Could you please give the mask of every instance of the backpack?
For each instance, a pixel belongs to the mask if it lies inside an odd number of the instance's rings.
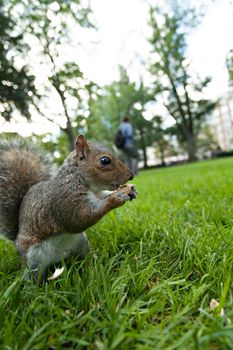
[[[116,147],[120,149],[124,148],[124,147],[126,140],[125,136],[124,135],[120,129],[117,132],[116,136],[115,137],[115,143]]]

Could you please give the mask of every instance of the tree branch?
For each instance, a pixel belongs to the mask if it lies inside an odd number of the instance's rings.
[[[184,87],[186,103],[187,107],[188,114],[189,120],[189,124],[190,132],[193,133],[193,117],[190,106],[190,100],[187,89],[187,76],[185,70],[184,72],[183,87]]]
[[[63,92],[60,87],[60,83],[58,74],[56,72],[56,64],[53,56],[50,51],[49,47],[50,43],[49,39],[47,35],[44,30],[46,45],[44,49],[52,64],[53,70],[52,82],[51,80],[52,85],[55,89],[60,97],[64,112],[67,122],[67,127],[62,129],[67,133],[69,140],[69,145],[70,150],[73,150],[74,141],[74,137],[71,122],[71,120],[69,116],[68,109],[66,104],[66,100]]]
[[[32,104],[36,109],[39,114],[43,117],[45,118],[50,122],[58,126],[60,129],[64,130],[64,129],[60,124],[56,122],[52,119],[45,115],[41,110],[36,104],[33,100]]]

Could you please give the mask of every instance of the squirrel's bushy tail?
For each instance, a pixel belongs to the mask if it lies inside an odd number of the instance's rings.
[[[17,140],[6,140],[0,142],[0,233],[4,235],[8,238],[13,240],[17,237],[20,205],[25,195],[31,186],[39,182],[49,179],[51,171],[51,165],[41,152],[31,145],[27,144],[24,140],[19,139]]]

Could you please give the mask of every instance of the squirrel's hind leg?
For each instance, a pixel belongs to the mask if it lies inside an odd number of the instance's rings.
[[[47,278],[46,277],[45,271],[48,266],[74,255],[83,258],[90,249],[89,243],[85,231],[80,234],[61,234],[51,237],[43,242],[37,243],[31,246],[28,250],[25,256],[28,267],[35,277],[37,279],[38,276],[43,279]]]

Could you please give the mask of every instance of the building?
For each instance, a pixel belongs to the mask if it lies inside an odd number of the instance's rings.
[[[233,92],[232,92],[221,98],[217,106],[213,112],[209,121],[211,129],[218,144],[222,151],[226,151],[233,150]]]

